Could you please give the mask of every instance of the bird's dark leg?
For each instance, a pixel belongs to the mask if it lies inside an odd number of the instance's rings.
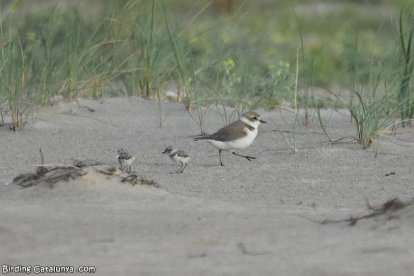
[[[221,166],[224,166],[223,162],[222,164],[221,154],[222,150],[220,148],[219,151],[219,158]]]
[[[177,172],[178,173],[183,173],[184,170],[187,164],[181,163],[181,167],[180,168]]]
[[[256,157],[250,156],[241,155],[236,153],[237,152],[232,152],[232,154],[237,156],[245,158],[249,161],[253,160],[251,159],[256,159]]]

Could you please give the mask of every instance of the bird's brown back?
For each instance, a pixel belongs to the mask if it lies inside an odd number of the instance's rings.
[[[242,137],[243,137],[248,134],[243,131],[243,129],[247,127],[251,130],[255,129],[250,126],[239,120],[232,123],[220,129],[216,132],[210,135],[203,136],[195,138],[197,139],[195,140],[206,140],[210,139],[223,142],[234,140],[238,138],[240,138],[240,136],[239,136],[242,131],[243,135]]]

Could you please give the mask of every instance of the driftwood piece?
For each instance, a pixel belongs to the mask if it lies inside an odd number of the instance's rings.
[[[120,172],[116,167],[108,165],[96,165],[98,166],[94,166],[97,172],[107,175],[119,175]]]
[[[59,166],[53,167],[39,166],[34,173],[28,173],[22,174],[18,176],[13,179],[13,183],[14,183],[23,187],[28,187],[36,185],[43,183],[47,184],[49,187],[53,187],[57,182],[62,181],[66,181],[70,179],[76,179],[85,174],[86,172],[76,167],[72,166]]]
[[[73,163],[74,166],[80,168],[89,167],[91,166],[104,165],[104,163],[94,160],[74,160]]]
[[[21,174],[13,179],[13,183],[25,188],[41,184],[45,184],[51,188],[53,188],[55,184],[61,181],[76,180],[89,172],[84,168],[93,167],[97,172],[107,176],[113,176],[120,182],[127,182],[133,185],[139,184],[159,187],[155,181],[151,179],[147,179],[134,173],[129,174],[125,174],[114,166],[105,164],[101,162],[93,160],[83,160],[85,161],[75,160],[72,165],[48,164],[37,165],[35,172]]]
[[[121,182],[128,182],[132,184],[133,185],[135,185],[139,183],[142,185],[144,185],[153,186],[158,188],[159,186],[154,180],[150,179],[146,179],[141,176],[140,178],[137,174],[129,174],[125,176],[121,176]]]

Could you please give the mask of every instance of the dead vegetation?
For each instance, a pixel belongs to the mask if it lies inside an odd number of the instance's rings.
[[[126,182],[132,185],[138,185],[136,184],[158,187],[158,185],[154,180],[145,178],[135,173],[124,174],[124,173],[114,166],[105,164],[94,160],[86,160],[82,161],[76,160],[70,165],[52,164],[45,164],[37,165],[35,172],[21,174],[13,179],[13,183],[24,188],[40,185],[45,185],[48,187],[52,188],[59,182],[64,181],[77,180],[88,173],[87,169],[92,168],[98,173],[108,176],[113,176],[118,182],[122,183]]]
[[[347,222],[351,226],[355,226],[360,220],[369,219],[381,216],[385,216],[386,219],[392,219],[398,217],[394,214],[398,211],[406,208],[410,206],[414,206],[414,199],[407,201],[403,201],[397,197],[395,197],[379,205],[373,206],[367,200],[366,205],[369,213],[364,215],[356,216],[351,215],[351,217],[344,219],[336,220],[326,219],[322,221],[317,221],[317,223],[322,224],[330,224]]]

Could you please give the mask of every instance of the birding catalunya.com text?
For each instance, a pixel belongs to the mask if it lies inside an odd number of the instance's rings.
[[[2,274],[24,274],[24,273],[28,274],[35,273],[33,274],[56,273],[96,273],[96,266],[86,266],[82,265],[78,266],[69,266],[47,265],[13,265],[3,264],[1,267]]]

